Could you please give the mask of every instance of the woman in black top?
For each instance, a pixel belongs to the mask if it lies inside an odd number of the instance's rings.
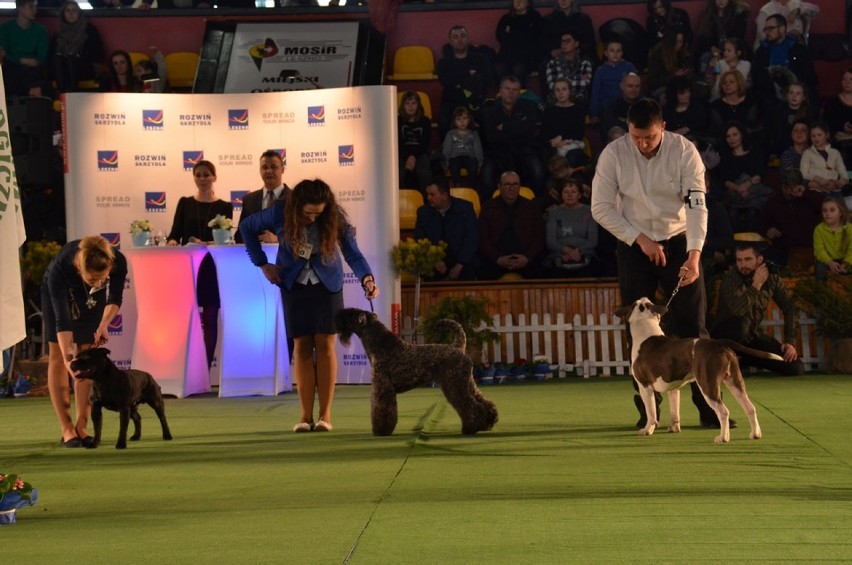
[[[195,195],[180,198],[176,210],[172,228],[167,238],[168,245],[202,244],[213,243],[212,228],[207,224],[218,215],[233,218],[233,208],[231,203],[216,198],[213,188],[216,178],[215,166],[210,161],[202,160],[193,166],[193,175],[197,190]],[[212,363],[218,336],[218,315],[220,303],[215,264],[209,253],[203,259],[198,271],[198,283],[196,289],[198,305],[202,308],[202,321],[208,364],[208,368]]]
[[[93,438],[86,432],[90,412],[89,397],[92,381],[87,379],[74,380],[76,416],[76,422],[72,420],[70,409],[70,391],[68,374],[74,374],[69,365],[78,352],[105,344],[109,339],[108,326],[121,307],[128,264],[123,255],[112,247],[106,239],[100,236],[89,236],[67,243],[49,264],[45,272],[42,289],[42,306],[46,340],[48,344],[48,387],[51,401],[61,427],[61,446],[66,447],[93,447]]]

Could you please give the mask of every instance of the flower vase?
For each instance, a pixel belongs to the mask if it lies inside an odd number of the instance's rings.
[[[212,232],[214,242],[218,245],[224,245],[230,243],[231,239],[231,234],[230,230],[222,229],[213,229]]]
[[[10,524],[16,523],[16,509],[12,509],[8,510],[0,511],[0,526]]]
[[[151,235],[150,231],[142,231],[135,234],[131,234],[132,240],[134,247],[143,247],[149,245]]]

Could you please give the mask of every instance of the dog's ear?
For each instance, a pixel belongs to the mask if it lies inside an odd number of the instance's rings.
[[[629,304],[631,305],[622,306],[615,311],[614,315],[622,319],[628,318],[634,307],[634,304]]]
[[[368,313],[364,311],[359,311],[357,319],[357,322],[358,326],[362,326],[366,325],[367,321],[367,317]]]
[[[98,348],[92,348],[91,351],[94,352],[104,357],[108,357],[110,355],[111,351],[105,348],[101,347],[96,347]]]
[[[378,318],[377,314],[376,314],[372,312],[368,314],[370,322],[371,321],[376,321]]]

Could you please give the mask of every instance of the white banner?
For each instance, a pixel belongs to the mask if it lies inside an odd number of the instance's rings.
[[[230,56],[224,91],[228,93],[244,93],[275,92],[351,86],[358,36],[358,22],[316,23],[264,23],[238,23]]]
[[[165,94],[73,93],[65,97],[66,207],[69,239],[100,232],[117,245],[130,244],[129,225],[135,219],[148,219],[156,229],[169,233],[178,199],[196,192],[190,168],[200,159],[210,160],[217,168],[216,195],[233,203],[238,218],[244,193],[261,187],[258,157],[269,148],[283,153],[286,167],[283,180],[292,187],[302,179],[319,177],[328,182],[356,226],[358,242],[373,270],[383,292],[375,302],[376,312],[387,325],[399,329],[400,289],[389,251],[398,240],[398,213],[396,115],[396,89],[387,85],[297,92],[244,95],[232,94]],[[118,364],[129,367],[136,312],[130,279],[120,321],[114,325],[110,347]],[[369,383],[369,364],[359,343],[345,350],[339,346],[339,383]],[[357,280],[347,268],[344,301],[347,306],[370,309]]]
[[[20,196],[14,167],[2,70],[0,68],[0,352],[26,338],[25,317],[20,265],[19,249],[26,239]],[[0,372],[4,369],[3,359],[0,355]]]

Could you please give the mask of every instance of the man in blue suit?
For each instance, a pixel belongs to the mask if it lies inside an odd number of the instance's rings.
[[[416,239],[426,238],[436,244],[444,240],[447,244],[446,256],[444,260],[436,264],[433,274],[430,278],[434,280],[474,280],[476,276],[476,269],[478,241],[478,225],[473,206],[470,202],[451,196],[447,179],[443,177],[435,177],[426,186],[427,203],[418,209],[414,233]]]

